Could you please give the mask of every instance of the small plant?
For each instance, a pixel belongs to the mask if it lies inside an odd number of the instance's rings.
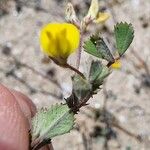
[[[123,55],[126,51],[130,45],[132,41],[134,36],[134,32],[133,28],[131,24],[121,22],[116,24],[114,28],[114,32],[116,43],[116,53],[118,53],[117,57],[114,57],[110,50],[105,42],[105,40],[100,33],[93,34],[87,39],[84,38],[84,34],[88,29],[89,24],[97,24],[105,22],[109,17],[108,13],[103,13],[99,12],[98,0],[92,0],[91,5],[87,14],[81,22],[77,17],[75,11],[71,3],[67,4],[66,14],[66,18],[68,23],[51,23],[43,27],[41,31],[40,38],[40,42],[42,51],[52,60],[59,66],[64,68],[68,68],[74,71],[75,73],[72,77],[72,92],[71,94],[63,103],[54,105],[49,108],[39,110],[32,120],[32,125],[31,132],[32,140],[31,145],[32,149],[39,149],[44,145],[51,142],[51,140],[53,137],[67,133],[72,129],[75,123],[75,115],[77,115],[81,107],[88,105],[88,100],[95,94],[97,94],[103,84],[104,81],[110,74],[113,67],[118,67],[118,61]],[[83,48],[85,52],[94,57],[97,57],[97,60],[93,60],[89,63],[90,69],[88,73],[84,73],[79,70],[81,56]],[[76,67],[70,65],[67,61],[68,57],[74,52],[78,49],[77,54]],[[105,60],[106,63],[102,63],[101,60]]]

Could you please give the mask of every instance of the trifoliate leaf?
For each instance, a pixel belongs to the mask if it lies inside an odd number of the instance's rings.
[[[66,104],[57,104],[53,106],[46,110],[42,110],[38,112],[35,116],[32,121],[32,131],[31,129],[32,141],[33,141],[37,139],[40,141],[41,141],[45,140],[50,139],[55,136],[64,134],[68,132],[73,128],[74,122],[74,114],[70,110]]]
[[[114,59],[108,47],[104,41],[103,38],[99,37],[99,35],[93,35],[95,36],[91,36],[90,39],[85,42],[84,46],[84,50],[88,53],[99,58],[105,59],[106,60],[110,62],[114,62]]]
[[[86,97],[89,92],[91,91],[92,87],[90,83],[85,79],[84,79],[78,75],[76,75],[72,78],[73,86],[73,92],[78,99],[81,100]]]
[[[116,40],[116,44],[119,55],[122,56],[128,48],[132,42],[134,37],[134,30],[132,24],[124,23],[120,22],[122,23],[118,23],[114,28],[115,36]]]
[[[104,80],[110,73],[109,68],[103,65],[102,65],[100,61],[93,61],[91,64],[90,72],[89,77],[91,84],[92,82],[93,88],[94,91],[98,89],[102,84]]]

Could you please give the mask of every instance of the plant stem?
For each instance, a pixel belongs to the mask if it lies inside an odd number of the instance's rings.
[[[92,97],[93,93],[91,92],[89,92],[86,97],[82,100],[81,99],[81,103],[79,103],[78,107],[77,105],[77,110],[78,110],[82,107],[87,105],[87,101]]]
[[[83,78],[85,78],[84,74],[77,69],[67,63],[63,66],[70,69],[71,70],[72,70],[78,74]]]
[[[46,145],[51,144],[51,140],[43,140],[43,141],[32,148],[32,150],[39,150],[41,148]],[[51,147],[53,150],[52,144]],[[48,147],[47,147],[48,149],[50,148]]]
[[[80,41],[78,49],[77,57],[76,68],[79,69],[81,56],[82,49],[83,39],[83,32],[81,28],[80,31],[81,29],[80,34]]]
[[[114,62],[108,62],[107,66],[108,68],[111,67],[112,64],[116,62],[116,61],[120,59],[120,57],[117,57],[117,59],[116,57]]]
[[[55,59],[49,56],[50,59],[52,60],[58,65],[65,68],[70,68],[68,69],[72,70],[78,74],[83,78],[85,78],[84,74],[82,73],[77,69],[70,65],[66,62],[62,64],[63,63],[61,63]]]

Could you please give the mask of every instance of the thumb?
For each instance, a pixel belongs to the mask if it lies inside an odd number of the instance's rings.
[[[16,100],[15,96],[5,87],[1,85],[0,86],[0,136],[0,150],[28,150],[29,144],[28,131],[29,125],[26,118],[21,110],[19,105]]]

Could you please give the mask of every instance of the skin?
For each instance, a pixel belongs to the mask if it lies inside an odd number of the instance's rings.
[[[2,85],[0,85],[0,150],[29,150],[29,136],[28,132],[30,128],[31,119],[34,115],[36,111],[36,107],[35,106],[30,99],[21,93],[13,90],[11,90]],[[53,150],[52,145],[49,145],[39,150]]]

